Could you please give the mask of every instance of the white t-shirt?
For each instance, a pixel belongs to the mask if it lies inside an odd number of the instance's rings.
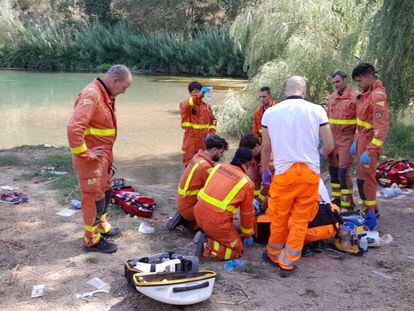
[[[320,172],[320,158],[318,149],[319,141],[319,132],[320,126],[328,125],[328,119],[327,114],[322,106],[314,104],[302,99],[297,96],[293,96],[266,110],[262,119],[262,127],[267,128],[270,137],[275,167],[275,174],[282,174],[288,170],[293,164],[299,162],[304,163],[318,175]]]

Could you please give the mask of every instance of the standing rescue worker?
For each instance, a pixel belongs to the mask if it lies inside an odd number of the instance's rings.
[[[354,155],[356,152],[357,174],[357,184],[360,196],[363,202],[363,211],[366,212],[370,210],[375,212],[379,216],[378,208],[376,198],[377,185],[376,176],[376,170],[379,157],[383,150],[383,145],[388,134],[390,121],[386,91],[381,81],[376,79],[376,75],[374,67],[368,63],[361,63],[353,69],[352,78],[356,81],[361,93],[357,98],[356,116],[357,118],[357,131],[356,138],[352,144],[349,152]]]
[[[228,144],[224,139],[217,135],[212,135],[206,139],[206,150],[199,150],[197,154],[192,159],[185,169],[180,181],[177,192],[177,213],[167,222],[167,229],[171,231],[180,225],[183,225],[193,230],[196,226],[194,211],[194,206],[197,202],[197,195],[200,190],[204,186],[208,176],[214,166],[214,162],[218,162],[223,157],[224,151],[228,150]]]
[[[187,166],[191,159],[200,149],[205,150],[205,140],[208,135],[212,135],[216,133],[216,119],[211,108],[210,104],[204,102],[203,99],[205,93],[209,91],[208,87],[203,87],[200,83],[195,81],[190,83],[188,86],[188,90],[191,97],[187,100],[180,103],[181,122],[181,126],[184,130],[184,134],[182,146],[184,166]]]
[[[253,205],[254,191],[254,185],[247,175],[247,167],[252,158],[252,153],[249,149],[243,148],[238,148],[230,164],[220,164],[215,167],[210,174],[203,189],[198,193],[198,201],[194,208],[194,214],[198,225],[204,232],[199,231],[195,237],[196,241],[197,255],[201,254],[206,234],[207,240],[203,255],[206,257],[213,257],[226,260],[240,257],[243,250],[243,243],[238,232],[233,224],[233,217],[240,209],[240,230],[243,237],[244,235],[244,246],[247,247],[253,243],[253,237],[254,209]]]
[[[356,128],[356,98],[355,93],[348,81],[348,75],[343,71],[336,71],[331,76],[332,83],[335,89],[334,93],[330,95],[328,105],[328,116],[334,138],[335,148],[333,152],[328,156],[329,160],[329,170],[331,182],[332,194],[334,204],[348,210],[353,210],[355,206],[352,197],[352,181],[350,173],[353,159],[349,152],[349,149],[354,139]]]
[[[116,65],[111,67],[103,78],[98,78],[86,86],[77,97],[72,116],[67,127],[67,133],[73,159],[73,165],[78,175],[82,199],[82,211],[84,227],[84,244],[85,250],[106,253],[116,252],[118,245],[106,241],[104,237],[113,237],[120,234],[120,229],[111,227],[107,220],[107,211],[111,196],[110,172],[113,159],[113,147],[117,134],[117,125],[115,113],[115,97],[125,92],[132,82],[132,76],[128,68],[122,65]]]
[[[271,219],[271,232],[267,247],[263,255],[274,263],[280,266],[280,276],[285,277],[290,276],[295,264],[300,258],[309,222],[314,218],[318,210],[320,162],[320,155],[318,151],[319,139],[322,138],[323,145],[320,151],[322,155],[327,155],[333,150],[334,144],[326,112],[322,107],[304,100],[306,93],[306,82],[302,77],[294,76],[287,81],[285,92],[286,99],[277,105],[268,109],[263,116],[262,123],[263,132],[262,137],[262,181],[270,185],[270,189],[267,214]],[[275,173],[273,177],[269,167],[269,162],[272,152],[274,157]]]
[[[253,118],[253,133],[257,135],[261,141],[262,134],[262,130],[261,121],[264,113],[268,108],[273,106],[277,104],[276,100],[272,100],[272,96],[271,89],[268,87],[262,87],[260,90],[259,99],[261,103],[261,105],[255,112]]]

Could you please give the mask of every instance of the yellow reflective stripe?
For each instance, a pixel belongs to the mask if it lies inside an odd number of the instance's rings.
[[[86,143],[83,143],[81,146],[73,148],[71,148],[71,153],[74,154],[79,154],[85,152],[87,149]]]
[[[341,206],[347,207],[351,206],[350,202],[341,201],[341,203],[340,201]]]
[[[179,187],[178,189],[178,193],[181,195],[185,196],[188,194],[187,191],[189,187],[190,183],[195,172],[199,165],[199,162],[196,162],[195,164],[190,171],[190,172],[187,178],[183,189]],[[195,194],[199,193],[198,192],[198,189],[197,191]],[[194,192],[193,190],[192,192]]]
[[[335,197],[340,197],[341,195],[341,193],[339,192],[332,192],[331,195]]]
[[[103,136],[113,136],[116,134],[116,130],[114,128],[106,129],[90,128],[88,128],[84,130],[84,135],[88,135]]]
[[[372,129],[373,127],[373,125],[369,123],[358,118],[357,119],[357,125],[360,126],[361,126],[367,129]]]
[[[258,131],[261,135],[262,132],[262,128],[259,128]]]
[[[190,127],[194,129],[207,129],[209,128],[209,124],[196,124],[189,122],[182,122],[182,127]]]
[[[100,218],[100,221],[105,221],[107,217],[107,213],[103,214]]]
[[[213,248],[215,251],[219,251],[220,244],[216,241],[214,241],[213,244]]]
[[[265,199],[265,196],[260,192],[259,191],[258,198],[258,199],[263,200]]]
[[[365,200],[363,201],[364,205],[369,206],[373,206],[377,205],[377,204],[376,200]]]
[[[192,97],[190,97],[189,102],[189,104],[191,107],[194,106],[194,101]]]
[[[193,196],[198,194],[200,190],[195,190],[187,191],[187,192],[180,188],[179,188],[177,192],[179,192],[177,193],[183,196]]]
[[[204,192],[204,189],[201,189],[198,194],[198,197],[205,201],[206,202],[221,209],[229,211],[236,215],[237,211],[237,207],[236,209],[235,207],[230,205],[226,206],[226,204],[222,201],[216,199],[208,195]]]
[[[231,201],[237,194],[240,190],[248,181],[244,176],[236,185],[228,194],[224,199],[223,202],[225,205],[225,207],[227,207]]]
[[[344,195],[351,194],[352,194],[352,191],[349,189],[341,189],[341,194],[346,194]]]
[[[92,226],[90,226],[84,225],[84,230],[89,232],[93,232],[97,229],[98,225]]]
[[[241,232],[244,234],[251,234],[253,233],[253,229],[251,228],[252,229],[247,229],[241,226],[240,225]]]
[[[379,147],[380,147],[384,144],[383,141],[380,140],[376,138],[373,138],[371,142],[373,144]]]
[[[205,188],[208,185],[212,177],[216,172],[221,165],[220,163],[219,165],[217,165],[213,168],[208,177],[205,184]]]
[[[353,125],[357,124],[357,120],[355,119],[329,119],[329,123],[331,124],[338,125]]]
[[[215,131],[217,127],[215,126],[217,125],[211,125],[210,124],[209,129],[214,129]]]
[[[255,190],[254,193],[255,196],[258,196],[260,194],[260,190]]]
[[[224,259],[227,260],[231,258],[232,250],[230,248],[226,248]]]
[[[340,188],[340,184],[338,183],[331,183],[331,187],[334,188]]]

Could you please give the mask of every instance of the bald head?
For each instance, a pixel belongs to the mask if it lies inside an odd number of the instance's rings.
[[[111,96],[115,97],[120,94],[124,93],[131,84],[132,82],[132,75],[130,71],[126,66],[118,64],[111,67],[107,72],[104,78],[102,79],[109,90],[111,94]]]
[[[286,84],[285,95],[286,97],[295,95],[298,96],[305,97],[306,93],[306,82],[304,78],[299,76],[291,76],[293,77],[289,78]]]

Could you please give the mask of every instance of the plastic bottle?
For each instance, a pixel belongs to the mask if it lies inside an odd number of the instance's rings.
[[[366,236],[362,236],[364,237],[361,237],[359,242],[359,246],[361,249],[363,253],[367,252],[368,248],[368,241]]]
[[[395,197],[401,193],[401,191],[397,184],[394,183],[390,188],[381,188],[380,190],[380,194],[386,199],[390,199]]]

